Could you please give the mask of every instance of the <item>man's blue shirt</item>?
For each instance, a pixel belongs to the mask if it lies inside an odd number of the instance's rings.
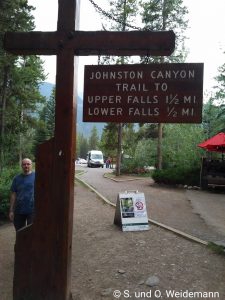
[[[14,177],[11,187],[11,191],[16,193],[15,212],[15,213],[20,214],[28,214],[33,213],[34,207],[34,189],[35,173],[33,172],[27,175],[21,174],[20,174]]]

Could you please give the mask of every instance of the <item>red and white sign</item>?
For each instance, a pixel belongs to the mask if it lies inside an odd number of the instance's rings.
[[[128,191],[123,193],[119,193],[117,201],[115,216],[114,223],[121,226],[123,231],[135,231],[148,230],[149,228],[148,218],[147,213],[144,193],[141,193],[137,191]]]

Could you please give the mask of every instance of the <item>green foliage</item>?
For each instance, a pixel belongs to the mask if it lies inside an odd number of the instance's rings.
[[[163,170],[159,171],[159,170],[153,172],[153,177],[158,183],[177,184],[199,185],[199,179],[201,159],[202,150],[197,147],[197,144],[204,140],[204,132],[202,127],[198,125],[182,124],[169,124],[164,127],[163,148]],[[124,173],[136,173],[144,172],[147,166],[156,166],[157,148],[157,139],[141,139],[136,144],[136,148],[132,158],[123,160],[122,171]]]
[[[203,106],[203,122],[202,122],[205,134],[206,134],[206,138],[210,138],[212,136],[217,133],[218,121],[218,120],[217,116],[220,108],[214,105],[214,100],[211,96],[207,103]]]
[[[214,95],[212,96],[211,97],[209,101],[211,105],[211,108],[213,108],[215,112],[214,113],[210,115],[211,122],[210,133],[214,133],[213,134],[209,134],[207,135],[211,136],[219,132],[225,132],[225,64],[221,65],[218,69],[219,74],[214,78],[217,82],[216,86],[214,88]]]
[[[31,156],[32,152],[32,143],[34,136],[35,129],[37,126],[37,116],[36,112],[38,108],[38,104],[44,101],[39,92],[39,82],[45,78],[42,66],[42,62],[38,56],[14,56],[4,51],[3,46],[3,36],[6,31],[29,31],[34,29],[34,19],[31,14],[33,7],[28,5],[28,0],[2,0],[0,3],[0,88],[0,170],[9,165],[19,161],[22,156]]]
[[[45,116],[46,124],[47,134],[49,138],[52,138],[54,136],[55,122],[55,86],[52,90],[51,95],[49,101],[47,101],[46,108]]]
[[[24,31],[33,30],[34,28],[34,19],[31,14],[32,10],[35,8],[29,5],[27,0],[1,0],[0,3],[0,32],[11,31]]]
[[[185,169],[187,165],[188,166],[192,165],[194,166],[199,164],[201,159],[201,150],[197,146],[204,138],[204,133],[202,127],[198,125],[182,124],[167,124],[164,129],[164,133],[165,135],[163,139],[163,154],[164,168],[171,167],[181,167]]]
[[[221,245],[218,245],[212,242],[209,242],[207,246],[207,247],[213,251],[214,253],[225,256],[225,247]]]
[[[141,14],[144,25],[145,30],[173,30],[175,34],[176,38],[176,45],[174,53],[170,56],[166,57],[143,57],[141,61],[145,63],[154,62],[181,62],[185,61],[186,53],[184,45],[185,38],[184,33],[188,25],[188,21],[186,18],[188,12],[187,8],[183,5],[183,0],[164,0],[160,1],[156,0],[141,0],[140,4],[142,8],[142,12]]]
[[[158,124],[139,124],[139,131],[137,133],[137,137],[139,140],[144,139],[154,139],[158,137]]]
[[[215,97],[217,101],[221,104],[224,104],[225,102],[225,62],[223,65],[218,68],[218,70],[219,74],[216,77],[217,85],[215,87],[215,93],[216,91]],[[225,55],[225,52],[224,53]]]
[[[139,9],[138,0],[111,0],[110,3],[110,8],[109,12],[113,17],[109,26],[108,25],[108,18],[106,24],[104,24],[104,30],[119,31],[123,31],[134,30],[127,25],[132,24],[134,24],[139,11]],[[119,56],[105,56],[100,58],[100,64],[126,64],[130,62],[131,58],[127,56],[117,57]]]
[[[184,62],[187,55],[187,51],[185,49],[185,31],[188,25],[188,22],[186,18],[188,12],[187,8],[183,5],[183,0],[164,0],[160,1],[156,0],[141,0],[140,5],[142,9],[141,15],[145,30],[173,30],[175,34],[176,38],[175,43],[175,50],[172,55],[168,56],[144,56],[140,58],[141,62],[146,64],[153,63]],[[161,169],[162,168],[163,156],[162,158],[163,151],[162,146],[163,124],[158,124],[158,139],[157,162],[157,167]]]
[[[133,174],[135,173],[138,166],[137,165],[137,161],[136,163],[135,159],[129,158],[128,159],[124,159],[122,160],[121,169],[121,173],[126,174]]]
[[[134,174],[150,176],[151,173],[143,162],[144,161],[139,161],[134,158],[130,157],[131,158],[123,158],[121,168],[121,173],[126,174]]]
[[[137,144],[134,157],[136,162],[137,162],[137,167],[151,166],[155,166],[156,162],[156,142],[153,140],[147,139],[149,140],[142,139],[144,140],[140,140]]]
[[[117,0],[115,1],[110,1],[110,5],[111,9],[110,8],[110,13],[113,14],[114,19],[118,20],[118,22],[114,23],[111,28],[112,29],[119,31],[124,31],[126,28],[128,24],[132,24],[135,20],[138,10],[138,1],[136,0],[125,0],[127,1],[121,0]]]
[[[55,88],[53,88],[51,94],[50,98],[45,100],[45,102],[39,114],[38,125],[35,136],[34,143],[34,148],[36,148],[38,144],[39,144],[53,137],[54,136],[55,118]]]
[[[201,150],[197,146],[204,138],[204,133],[202,127],[197,125],[177,124],[170,124],[164,127],[164,131],[165,135],[163,141],[163,170],[155,170],[152,175],[153,179],[158,183],[173,184],[199,185],[200,168],[201,160]]]
[[[206,136],[206,138],[209,138],[216,134],[220,132],[225,132],[225,97],[224,100],[224,104],[222,103],[222,99],[216,99],[216,93],[215,95],[211,95],[211,96],[208,101],[203,107],[203,125]]]
[[[79,134],[79,132],[77,136],[76,151],[76,157],[85,158],[86,160],[87,153],[89,149],[88,142],[89,141],[85,138],[83,134]]]
[[[99,140],[97,128],[96,126],[93,126],[90,137],[88,143],[90,151],[91,150],[97,149],[98,148]]]
[[[137,134],[135,130],[134,131],[134,126],[135,125],[127,123],[129,124],[123,124],[122,139],[122,147],[123,153],[130,156],[134,156],[135,151],[137,143]]]
[[[99,145],[99,147],[103,152],[105,156],[116,157],[117,153],[118,145],[118,125],[114,123],[109,123],[104,127],[103,131]],[[131,156],[134,156],[137,140],[137,133],[134,129],[134,125],[132,124],[123,124],[122,131],[122,148],[123,154]]]
[[[38,82],[44,78],[42,74],[41,64],[38,58],[30,57],[28,58],[23,58],[20,62],[13,66],[9,75],[9,82],[4,89],[4,96],[0,102],[0,123],[1,133],[0,137],[1,143],[1,166],[7,165],[11,159],[18,161],[20,156],[27,155],[32,152],[32,147],[29,142],[33,139],[34,129],[37,125],[37,117],[36,112],[38,103],[42,102],[42,98],[40,95],[38,87]],[[10,151],[11,157],[7,157]],[[13,140],[13,144],[10,142]],[[27,147],[29,143],[30,147]]]
[[[126,158],[126,154],[122,161],[122,165],[121,170],[122,173],[134,173],[138,174],[142,173],[146,173],[146,167],[155,165],[156,157],[156,146],[155,142],[151,140],[146,140],[144,139],[134,143],[135,147],[133,152],[129,155],[129,158]]]
[[[114,157],[116,156],[118,141],[118,133],[117,124],[111,123],[107,123],[109,124],[106,124],[103,130],[100,142],[99,144],[100,148],[106,156]]]
[[[200,167],[198,166],[193,166],[192,168],[188,166],[185,168],[180,166],[176,166],[178,167],[163,169],[165,170],[154,170],[152,174],[152,177],[155,181],[157,183],[171,184],[173,185],[177,184],[190,185],[194,185],[199,186],[200,174]]]
[[[4,168],[0,174],[0,220],[3,219],[7,219],[9,210],[9,204],[10,188],[12,181],[13,177],[19,173],[19,167],[13,167],[9,168]]]
[[[96,126],[93,126],[90,137],[88,138],[87,138],[82,134],[78,133],[77,135],[76,146],[76,156],[78,159],[78,157],[86,159],[87,153],[90,150],[95,150],[99,149],[99,139],[98,132]]]

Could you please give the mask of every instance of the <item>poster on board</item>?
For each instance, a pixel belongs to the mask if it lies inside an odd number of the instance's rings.
[[[114,224],[115,224],[121,227],[122,231],[137,231],[148,230],[149,228],[148,218],[147,214],[145,198],[144,193],[143,193],[136,191],[126,191],[126,192],[118,194],[116,209],[115,213]]]

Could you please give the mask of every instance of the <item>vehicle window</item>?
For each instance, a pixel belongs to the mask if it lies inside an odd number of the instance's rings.
[[[102,155],[98,154],[92,154],[92,159],[102,159]]]

